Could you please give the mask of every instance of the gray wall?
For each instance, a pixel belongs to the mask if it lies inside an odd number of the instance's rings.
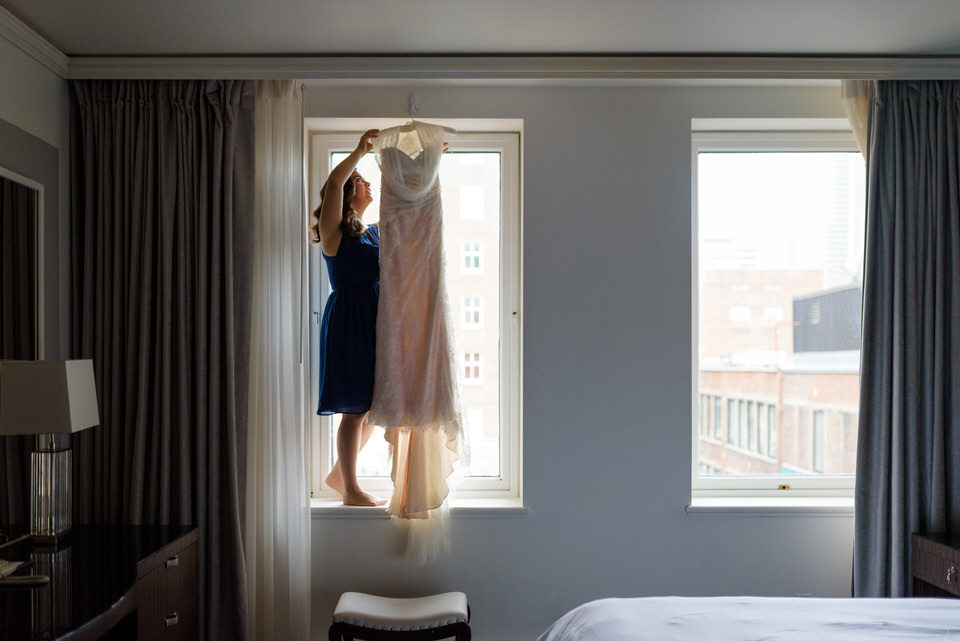
[[[69,169],[68,162],[69,132],[68,89],[66,81],[0,36],[0,165],[45,185],[44,240],[44,338],[46,359],[61,357],[67,345],[68,275],[68,253]]]
[[[349,589],[397,596],[463,589],[472,602],[475,639],[532,639],[565,610],[588,600],[609,596],[675,595],[850,595],[853,516],[688,516],[683,509],[690,499],[691,398],[691,117],[843,117],[836,87],[717,87],[701,86],[565,87],[430,86],[417,88],[422,118],[523,118],[524,314],[523,472],[527,516],[454,518],[451,556],[422,568],[397,557],[398,536],[388,521],[365,518],[313,518],[314,639],[323,639],[337,595]],[[307,87],[307,117],[405,117],[410,86]]]

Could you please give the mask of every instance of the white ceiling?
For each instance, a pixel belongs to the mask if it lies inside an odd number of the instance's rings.
[[[69,56],[138,55],[395,54],[571,54],[594,53],[651,54],[723,54],[960,55],[960,0],[148,0],[0,0],[0,4]]]

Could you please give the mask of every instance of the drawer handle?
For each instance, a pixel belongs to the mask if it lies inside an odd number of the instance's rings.
[[[946,575],[945,579],[947,584],[951,584],[956,582],[957,576],[957,570],[955,566],[950,566],[946,571]]]
[[[165,627],[171,627],[177,625],[179,622],[178,615],[175,611],[173,614],[169,615],[164,618],[164,623]]]
[[[179,558],[177,554],[173,556],[168,558],[165,562],[165,567],[169,568],[179,566]]]

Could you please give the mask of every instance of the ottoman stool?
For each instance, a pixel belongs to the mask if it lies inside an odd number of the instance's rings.
[[[471,632],[469,626],[470,612],[465,593],[452,592],[417,598],[393,598],[381,597],[355,592],[346,592],[340,598],[334,613],[333,622],[329,630],[329,641],[352,641],[357,638],[366,641],[426,641],[454,637],[458,641],[471,641]]]

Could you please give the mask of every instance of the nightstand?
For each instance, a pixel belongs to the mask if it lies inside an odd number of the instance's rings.
[[[960,598],[960,535],[932,534],[914,534],[912,538],[912,551],[911,560],[913,596],[924,597],[947,597]]]

